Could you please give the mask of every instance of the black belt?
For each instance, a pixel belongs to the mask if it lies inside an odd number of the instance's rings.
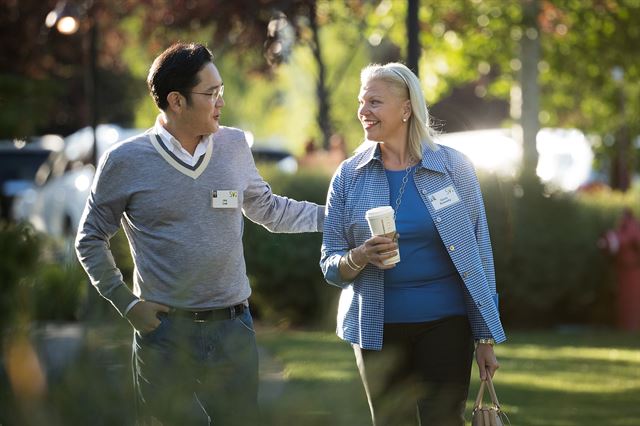
[[[243,303],[237,305],[225,308],[214,309],[199,311],[193,311],[177,309],[171,310],[169,314],[170,316],[174,316],[191,319],[195,322],[200,322],[224,320],[232,319],[240,315],[245,311],[246,307]]]

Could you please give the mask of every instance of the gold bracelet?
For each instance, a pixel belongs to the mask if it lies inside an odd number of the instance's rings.
[[[351,264],[349,259],[348,254],[346,254],[342,256],[342,258],[349,269],[356,270],[356,268]]]
[[[354,271],[359,271],[359,269],[351,263],[350,259],[349,259],[348,255],[345,255],[344,257],[346,265],[348,266],[348,268]]]
[[[353,265],[356,266],[357,269],[363,269],[366,265],[366,264],[361,266],[356,263],[353,258],[352,254],[353,250],[349,250],[348,255],[348,257]]]
[[[493,347],[495,344],[495,340],[492,338],[481,338],[474,341],[476,342],[476,346],[479,344],[487,344]]]
[[[362,265],[362,266],[359,265],[353,260],[352,255],[352,250],[349,250],[346,256],[346,260],[349,267],[355,271],[359,271],[363,269],[366,265]]]
[[[355,266],[350,258],[349,253],[348,253],[343,257],[345,257],[345,261],[347,265],[350,269],[355,271],[359,271],[359,270],[356,265]]]

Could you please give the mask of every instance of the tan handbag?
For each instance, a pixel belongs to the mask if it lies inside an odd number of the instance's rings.
[[[503,426],[506,424],[510,426],[511,424],[508,418],[501,410],[492,381],[489,375],[487,375],[487,381],[482,381],[477,396],[472,413],[472,426]],[[488,388],[492,403],[488,406],[483,406],[483,398],[485,386]]]

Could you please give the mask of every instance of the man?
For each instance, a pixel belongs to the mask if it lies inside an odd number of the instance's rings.
[[[134,327],[133,356],[134,377],[139,413],[145,424],[255,424],[257,410],[258,360],[252,320],[248,304],[250,292],[242,248],[243,214],[273,232],[314,232],[323,229],[324,207],[274,195],[257,170],[242,130],[220,126],[219,121],[223,105],[223,81],[208,49],[201,45],[178,43],[167,49],[152,64],[147,81],[152,96],[161,111],[153,128],[112,148],[101,159],[79,228],[76,244],[78,256],[96,288]],[[133,293],[125,284],[109,249],[109,241],[121,224],[127,236],[135,265]]]

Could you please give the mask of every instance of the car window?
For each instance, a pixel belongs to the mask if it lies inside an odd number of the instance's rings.
[[[26,151],[20,151],[0,152],[0,182],[5,182],[9,180],[26,180],[33,181],[39,168],[48,158],[50,151],[44,150],[30,150]]]

